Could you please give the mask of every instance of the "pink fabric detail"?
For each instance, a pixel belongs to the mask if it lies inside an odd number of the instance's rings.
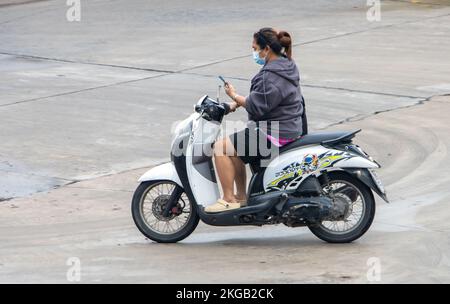
[[[298,138],[276,138],[270,135],[267,135],[268,141],[269,139],[272,143],[273,144],[278,147],[281,147],[296,140]]]

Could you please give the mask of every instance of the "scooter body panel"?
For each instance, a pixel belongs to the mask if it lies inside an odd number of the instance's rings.
[[[213,164],[212,165],[213,145],[220,131],[220,124],[218,123],[208,121],[200,118],[193,121],[193,131],[188,143],[186,151],[186,169],[192,193],[198,205],[207,206],[213,204],[219,199],[220,195]]]
[[[263,185],[265,191],[278,190],[293,190],[297,188],[306,177],[312,174],[318,175],[322,171],[333,170],[337,168],[345,169],[346,168],[378,168],[378,165],[368,159],[349,152],[339,150],[325,147],[321,145],[313,145],[283,153],[270,162],[264,172]]]

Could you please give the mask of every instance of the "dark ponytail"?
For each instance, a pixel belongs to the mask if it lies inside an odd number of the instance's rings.
[[[290,34],[285,31],[278,32],[271,28],[263,28],[256,32],[253,36],[258,46],[262,49],[268,46],[272,49],[272,51],[278,55],[285,55],[290,61],[292,58],[292,42]]]
[[[280,31],[277,36],[280,44],[284,48],[285,54],[290,61],[292,57],[292,42],[291,37],[289,33],[285,31]]]

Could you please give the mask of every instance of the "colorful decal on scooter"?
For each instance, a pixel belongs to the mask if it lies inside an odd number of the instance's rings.
[[[293,163],[291,163],[291,164],[282,169],[282,171],[276,173],[276,179],[269,184],[269,188],[274,187],[281,187],[286,186],[289,182],[298,177],[302,175],[303,175],[303,170],[302,172],[301,164],[297,162]]]
[[[305,173],[310,173],[316,170],[318,165],[319,159],[317,155],[315,154],[309,154],[304,157],[302,162],[301,164],[301,168],[304,174]]]
[[[279,172],[278,171],[275,175],[277,178],[269,183],[268,186],[269,189],[284,189],[288,187],[293,181],[297,182],[302,179],[305,175],[309,175],[315,172],[326,168],[331,167],[336,163],[344,159],[348,159],[354,157],[353,155],[347,152],[338,152],[328,151],[318,156],[317,154],[308,154],[304,156],[301,163],[297,162],[292,163],[284,168]]]

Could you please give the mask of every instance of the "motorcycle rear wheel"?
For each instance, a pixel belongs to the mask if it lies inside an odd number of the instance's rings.
[[[342,190],[334,194],[335,198],[348,203],[348,213],[353,212],[354,207],[357,202],[361,205],[361,209],[359,218],[351,214],[341,221],[325,221],[316,225],[312,225],[308,227],[312,233],[322,240],[331,243],[349,243],[359,238],[367,232],[374,219],[376,206],[374,197],[371,189],[356,178],[345,172],[328,172],[328,183],[321,186],[325,189],[334,185],[339,185]],[[353,218],[355,222],[353,226],[347,223]]]

